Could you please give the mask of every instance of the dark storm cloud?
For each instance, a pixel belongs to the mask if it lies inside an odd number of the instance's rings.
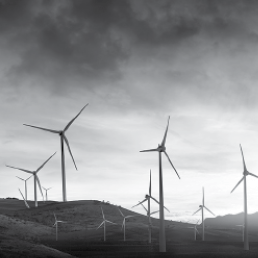
[[[126,66],[132,57],[136,57],[136,62],[130,64],[137,69],[138,64],[145,64],[148,70],[148,65],[155,62],[149,71],[151,75],[153,69],[157,70],[164,79],[176,82],[179,88],[183,85],[193,91],[203,93],[203,86],[197,86],[201,81],[210,80],[205,62],[212,60],[216,64],[217,59],[223,57],[234,59],[240,53],[244,53],[257,42],[256,27],[257,23],[256,14],[258,4],[254,1],[215,1],[211,0],[201,1],[140,1],[101,0],[59,1],[37,1],[14,0],[10,1],[1,1],[0,14],[0,43],[3,51],[15,57],[6,71],[9,78],[16,78],[15,85],[28,78],[39,78],[42,83],[49,84],[59,92],[60,88],[71,87],[66,85],[83,85],[83,87],[99,87],[103,84],[110,88],[118,87],[117,81],[121,81],[125,75],[121,68]],[[227,61],[226,68],[229,75],[233,78],[245,70],[246,62],[238,63],[239,60],[234,60],[237,66]],[[206,86],[205,91],[212,95],[215,90],[210,87]],[[185,65],[182,61],[186,56],[190,61]],[[124,90],[131,95],[135,88]],[[165,66],[167,71],[161,71]],[[191,68],[185,66],[193,64]],[[165,82],[163,87],[168,87]]]

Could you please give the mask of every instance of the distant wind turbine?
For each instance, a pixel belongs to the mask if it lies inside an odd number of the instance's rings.
[[[128,219],[136,216],[138,215],[129,215],[125,216],[119,208],[118,209],[120,213],[124,219],[123,220],[122,227],[122,231],[124,228],[124,241],[126,241],[125,231],[126,223],[126,219]]]
[[[25,170],[25,169],[20,168],[7,165],[5,166],[7,167],[20,170],[24,172],[32,174],[34,177],[34,193],[35,207],[39,206],[38,205],[37,198],[37,186],[36,186],[38,183],[38,186],[43,198],[43,194],[39,178],[38,178],[37,174],[44,166],[55,154],[56,152],[50,156],[36,171]]]
[[[246,176],[250,175],[254,177],[258,178],[258,176],[255,175],[249,172],[246,167],[243,151],[240,143],[240,148],[242,156],[243,166],[244,170],[243,172],[243,176],[242,178],[233,189],[231,192],[232,193],[243,180],[244,182],[244,226],[244,250],[249,250],[248,230],[248,221],[247,214],[248,216],[247,207],[247,191],[246,180]]]
[[[242,228],[241,230],[242,232],[242,240],[244,243],[244,225],[235,225]]]
[[[160,223],[159,242],[159,251],[162,252],[166,252],[166,237],[165,233],[164,214],[164,203],[163,188],[163,184],[162,165],[162,157],[161,153],[164,152],[169,162],[179,178],[180,180],[180,178],[177,172],[168,155],[166,151],[166,147],[165,146],[168,129],[169,125],[169,121],[170,117],[168,117],[168,121],[165,133],[162,142],[158,146],[158,147],[159,148],[140,151],[141,152],[150,152],[155,151],[159,152],[159,201],[160,209],[159,207],[160,213]]]
[[[194,240],[196,240],[196,233],[200,234],[199,233],[197,229],[197,226],[199,222],[199,219],[196,224],[193,226],[187,228],[193,228],[194,232]]]
[[[30,208],[27,202],[22,193],[20,189],[19,190],[21,195],[27,208]]]
[[[58,241],[58,223],[67,223],[65,221],[57,220],[57,218],[54,212],[53,212],[55,220],[55,223],[53,224],[53,228],[55,225],[56,229],[56,241]]]
[[[23,124],[23,125],[39,129],[53,133],[59,134],[60,138],[61,148],[61,159],[62,177],[62,185],[63,201],[65,202],[67,201],[66,182],[65,163],[64,145],[64,141],[66,143],[68,150],[72,158],[74,165],[77,171],[77,165],[76,167],[75,161],[72,154],[68,140],[66,136],[65,137],[65,133],[71,125],[75,120],[78,117],[88,104],[86,104],[80,111],[66,126],[63,130],[56,130],[40,127],[27,124]]]
[[[48,198],[47,191],[51,189],[53,187],[48,188],[44,188],[43,186],[44,191],[45,189],[46,195],[44,196],[46,196],[45,200],[48,201]]]
[[[202,189],[203,191],[203,196],[202,205],[199,205],[200,208],[195,212],[192,214],[194,215],[201,210],[202,212],[202,241],[206,240],[205,239],[204,224],[204,208],[208,211],[213,215],[215,216],[215,214],[206,207],[204,203],[204,188]]]
[[[26,179],[24,179],[20,177],[16,176],[18,178],[23,181],[24,181],[25,185],[25,198],[27,201],[27,180],[29,180],[32,176],[32,175]]]
[[[149,195],[145,195],[145,199],[137,204],[137,205],[132,206],[132,208],[133,208],[139,205],[143,205],[141,206],[146,210],[148,218],[149,226],[149,243],[151,243],[151,225],[152,227],[151,221],[151,217],[150,217],[151,215],[156,213],[160,211],[156,211],[151,213],[150,210],[150,201],[151,199],[155,201],[157,204],[161,204],[151,195],[151,169],[150,171],[150,176],[149,191]],[[148,209],[146,209],[144,205],[142,204],[146,201],[148,201]],[[165,206],[164,208],[169,212],[170,212]]]
[[[105,219],[104,213],[101,205],[101,208],[103,219],[102,223],[101,223],[97,229],[99,229],[103,224],[104,230],[104,241],[106,241],[106,222],[108,222],[108,223],[116,225],[116,223],[114,223]]]

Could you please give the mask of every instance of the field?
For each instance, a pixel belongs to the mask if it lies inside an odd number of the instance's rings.
[[[65,203],[53,202],[39,202],[39,207],[29,209],[25,208],[23,201],[12,199],[0,199],[0,233],[1,239],[0,248],[0,257],[158,257],[158,247],[159,221],[156,219],[152,219],[152,244],[148,244],[148,229],[146,216],[138,214],[132,211],[119,207],[125,215],[133,214],[138,216],[129,219],[126,223],[126,242],[123,241],[123,233],[121,226],[123,219],[116,206],[111,204],[92,200],[73,201]],[[250,251],[243,251],[242,233],[240,229],[236,227],[220,228],[215,226],[206,228],[205,242],[201,241],[201,236],[197,234],[197,240],[193,241],[193,228],[188,228],[191,224],[170,221],[166,221],[167,253],[162,256],[177,257],[257,257],[258,253],[258,231],[251,229],[249,233],[250,247]],[[100,206],[101,205],[107,219],[118,225],[108,225],[106,231],[106,242],[103,241],[103,228],[96,229],[102,221],[102,216]],[[54,220],[53,211],[58,219],[67,222],[59,224],[58,237],[58,241],[56,241],[55,228],[52,227]],[[34,202],[29,202],[32,208]]]

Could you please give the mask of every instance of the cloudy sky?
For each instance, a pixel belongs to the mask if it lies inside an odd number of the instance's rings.
[[[5,167],[6,164],[35,171],[50,155],[57,151],[55,155],[38,174],[43,187],[53,187],[49,192],[49,199],[62,201],[60,150],[60,141],[58,135],[23,126],[23,123],[60,130],[76,115],[85,104],[90,103],[66,133],[78,168],[77,172],[66,148],[67,192],[68,200],[90,199],[103,200],[129,208],[144,198],[149,186],[149,171],[152,170],[152,184],[153,196],[158,199],[158,153],[139,153],[140,150],[157,147],[163,137],[169,114],[171,119],[167,139],[167,151],[180,176],[180,181],[164,155],[163,160],[163,169],[165,204],[171,212],[166,214],[166,219],[183,220],[198,220],[201,214],[191,217],[192,213],[197,210],[202,198],[202,187],[205,187],[206,206],[218,216],[243,212],[243,185],[239,186],[234,193],[230,192],[242,176],[243,168],[239,145],[242,144],[248,170],[258,176],[258,104],[257,100],[258,60],[258,5],[257,1],[221,0],[164,1],[140,0],[102,0],[50,1],[0,0],[0,106],[1,128],[0,133],[1,197],[20,197],[18,188],[24,190],[22,181],[14,176],[26,178],[29,174]],[[251,214],[258,210],[258,179],[249,176],[247,181],[248,187],[248,209]],[[33,179],[28,181],[28,197],[33,200]],[[139,206],[135,211],[144,212]],[[158,209],[154,203],[151,210]]]

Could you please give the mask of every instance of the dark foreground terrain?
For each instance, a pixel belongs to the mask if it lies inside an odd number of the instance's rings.
[[[77,241],[74,242],[70,241],[59,241],[61,242],[51,243],[51,247],[70,254],[77,257],[156,257],[162,256],[159,252],[158,243],[156,242],[150,245],[145,242],[134,241],[126,242],[107,242],[103,243],[97,242],[81,243]],[[210,242],[192,241],[183,243],[171,242],[167,242],[167,252],[163,253],[162,257],[226,257],[258,257],[258,243],[250,243],[250,251],[243,251],[243,243],[227,242],[228,243],[215,242]]]
[[[0,199],[0,258],[5,257],[35,258],[92,257],[160,257],[158,244],[159,234],[159,220],[152,218],[152,244],[148,245],[148,221],[146,216],[134,212],[119,206],[122,212],[126,215],[134,215],[136,216],[126,221],[126,242],[123,241],[123,232],[121,227],[123,218],[118,210],[118,206],[98,201],[90,200],[73,201],[65,203],[60,202],[39,202],[39,207],[35,208],[32,201],[29,201],[30,209],[25,208],[23,201]],[[241,228],[234,226],[236,223],[240,224],[241,219],[238,215],[240,221],[234,221],[231,226],[229,223],[221,223],[222,217],[218,223],[206,223],[205,236],[206,242],[201,242],[201,235],[197,235],[197,241],[192,240],[194,236],[193,231],[192,224],[172,221],[165,221],[167,244],[167,252],[161,255],[165,257],[258,257],[258,230],[254,227],[249,228],[250,251],[243,251],[242,232]],[[107,225],[106,232],[107,241],[103,242],[103,228],[97,229],[103,219],[100,206],[102,207],[106,218],[117,225]],[[58,230],[58,242],[56,240],[53,211],[59,220],[66,221],[66,223],[60,224]]]

